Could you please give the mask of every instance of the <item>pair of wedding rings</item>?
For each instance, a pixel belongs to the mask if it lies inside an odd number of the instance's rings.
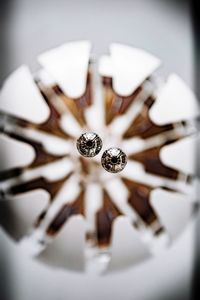
[[[113,173],[117,173],[123,170],[127,163],[127,157],[125,153],[119,148],[115,147],[113,147],[104,151],[101,158],[101,163],[104,169],[109,172]],[[85,157],[91,157],[89,158],[96,156],[101,151],[102,147],[103,144],[101,138],[95,133],[91,132],[88,132],[84,133],[78,138],[77,143],[77,148],[80,154]]]

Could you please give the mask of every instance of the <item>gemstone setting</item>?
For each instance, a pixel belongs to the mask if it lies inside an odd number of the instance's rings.
[[[105,151],[104,152],[102,156],[101,162],[104,169],[109,172],[113,173],[117,173],[122,171],[125,167],[127,163],[127,157],[125,153],[119,148],[115,148],[113,147],[111,148],[110,148]]]
[[[95,133],[91,132],[86,132],[79,137],[76,144],[78,150],[81,155],[85,157],[93,157],[95,156],[101,151],[102,147],[102,141],[100,137]]]

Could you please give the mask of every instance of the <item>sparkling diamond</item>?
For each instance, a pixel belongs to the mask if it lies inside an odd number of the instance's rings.
[[[95,133],[91,132],[89,132],[81,135],[77,141],[77,148],[79,152],[82,156],[89,157],[93,157],[97,155],[100,151],[102,147],[102,141],[100,137]]]
[[[110,148],[103,153],[101,161],[103,168],[107,171],[113,173],[117,173],[123,170],[127,163],[127,159],[126,155],[121,149],[117,148]]]

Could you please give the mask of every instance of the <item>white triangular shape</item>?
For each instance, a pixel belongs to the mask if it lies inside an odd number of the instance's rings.
[[[133,93],[160,65],[160,61],[159,59],[143,50],[125,45],[115,43],[110,45],[111,60],[113,71],[113,87],[116,93],[122,96],[127,96]]]
[[[23,65],[11,74],[6,80],[1,90],[0,95],[0,110],[7,113],[34,123],[42,123],[46,121],[48,117],[50,112],[48,107],[38,89],[29,70],[27,66]]]
[[[161,222],[166,229],[172,239],[176,237],[184,230],[184,228],[192,215],[193,209],[193,205],[190,200],[188,196],[176,192],[172,192],[160,189],[156,189],[151,192],[150,199],[152,205],[160,218]]]
[[[195,174],[196,172],[197,158],[197,145],[199,141],[199,136],[195,135],[196,136],[190,136],[177,141],[177,142],[167,145],[163,147],[162,148],[160,152],[160,157],[162,161],[165,165],[180,171],[186,174]]]
[[[14,197],[10,200],[0,201],[0,224],[2,224],[4,229],[15,239],[19,240],[18,239],[22,238],[32,230],[34,224],[39,216],[46,207],[48,203],[49,197],[48,193],[43,190],[39,190],[28,192]]]
[[[82,216],[73,216],[66,224],[61,230],[52,243],[48,245],[46,249],[39,255],[38,259],[54,267],[67,269],[70,270],[84,270],[84,258],[85,236],[85,222]]]
[[[91,43],[88,41],[78,41],[66,43],[58,47],[39,55],[38,60],[41,65],[45,68],[67,96],[73,98],[77,98],[83,95],[85,91],[88,71],[89,58],[90,58]]]
[[[150,254],[147,247],[143,242],[139,234],[135,228],[131,224],[129,220],[125,217],[118,217],[114,222],[113,227],[112,248],[111,260],[108,269],[108,273],[119,269],[126,268],[131,265],[136,264],[148,258],[149,258]]]
[[[34,160],[35,156],[35,152],[33,148],[29,145],[25,143],[17,141],[3,134],[0,134],[0,155],[1,159],[0,164],[0,170],[4,170],[17,167],[23,167],[28,165]]]
[[[198,102],[195,96],[188,86],[184,82],[180,77],[175,74],[169,76],[167,83],[164,86],[158,93],[156,101],[150,110],[150,117],[155,124],[162,125],[172,123],[194,118],[199,115],[199,109]]]

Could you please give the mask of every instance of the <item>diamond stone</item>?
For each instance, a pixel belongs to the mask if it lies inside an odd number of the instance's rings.
[[[91,132],[86,133],[82,134],[77,141],[77,148],[79,152],[82,156],[89,157],[93,157],[97,155],[100,151],[102,147],[102,141],[100,137],[95,133]]]
[[[109,172],[113,173],[117,173],[123,170],[127,163],[127,157],[126,155],[121,149],[117,148],[110,148],[104,152],[102,156],[101,162],[104,169]]]

